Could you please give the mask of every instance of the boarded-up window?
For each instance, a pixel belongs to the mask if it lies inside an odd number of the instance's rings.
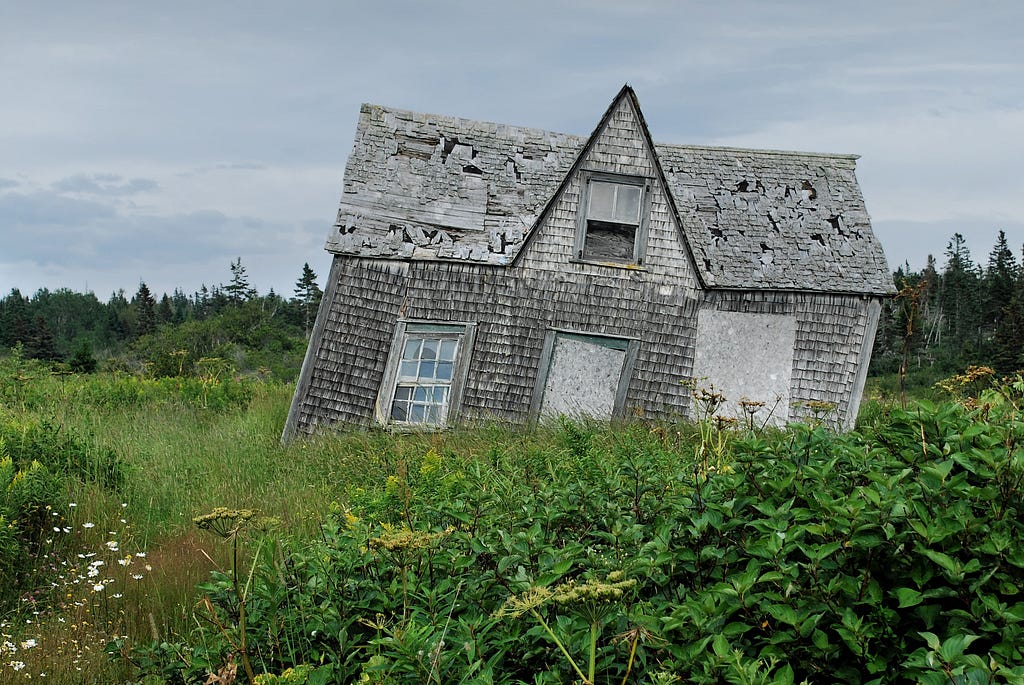
[[[717,413],[742,419],[748,418],[739,402],[746,399],[748,409],[754,410],[754,421],[758,424],[782,425],[788,420],[791,382],[796,326],[795,317],[788,315],[765,314],[702,310],[698,315],[693,376],[701,386],[713,385],[716,392],[725,396],[726,402]],[[764,403],[759,408],[751,403]]]
[[[636,341],[618,338],[563,332],[549,331],[542,356],[538,385],[534,398],[535,412],[545,415],[585,416],[606,419],[621,413],[636,351]]]
[[[610,263],[635,264],[642,263],[644,236],[644,220],[647,209],[647,180],[643,178],[588,172],[583,175],[584,193],[577,242],[577,257],[583,260]]]
[[[436,426],[444,426],[457,405],[468,365],[469,349],[472,343],[472,325],[417,322],[399,322],[379,398],[378,419],[385,423]]]

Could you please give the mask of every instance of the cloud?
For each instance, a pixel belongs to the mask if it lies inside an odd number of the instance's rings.
[[[290,295],[290,284],[298,275],[304,260],[313,264],[322,253],[325,221],[301,218],[277,220],[205,210],[163,214],[140,213],[131,208],[117,208],[93,200],[73,198],[50,189],[28,193],[0,193],[0,225],[4,226],[4,243],[0,255],[0,293],[16,287],[28,290],[43,286],[82,289],[85,282],[96,291],[104,294],[122,288],[130,290],[144,279],[155,292],[170,292],[179,287],[190,293],[204,283],[210,285],[229,280],[229,263],[238,256],[249,269],[250,281],[263,292],[270,288]],[[34,274],[32,279],[22,279],[17,275]]]
[[[0,178],[0,190],[3,190],[20,186],[20,182],[12,179]]]
[[[115,210],[108,205],[89,200],[68,197],[58,193],[43,191],[34,191],[29,193],[8,192],[0,195],[0,221],[11,229],[32,229],[38,227],[53,225],[82,225],[100,219],[114,216]]]
[[[102,173],[98,174],[79,174],[61,179],[53,183],[52,188],[60,192],[85,194],[116,197],[133,195],[148,192],[153,192],[159,189],[159,185],[156,180],[145,178],[134,178],[125,180],[117,174]]]

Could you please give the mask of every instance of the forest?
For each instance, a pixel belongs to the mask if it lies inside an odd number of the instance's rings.
[[[262,295],[252,286],[240,258],[230,263],[229,281],[187,294],[179,289],[157,297],[143,281],[130,298],[123,289],[111,294],[105,303],[91,293],[42,289],[28,296],[15,289],[0,299],[0,350],[8,350],[20,343],[24,357],[65,365],[70,371],[119,370],[159,377],[193,375],[201,358],[227,358],[240,373],[269,375],[288,382],[296,377],[322,294],[315,272],[305,263],[289,296],[270,291]],[[896,374],[904,367],[908,374],[932,380],[973,365],[987,365],[1004,374],[1024,366],[1024,274],[1017,250],[1024,259],[1024,246],[1011,246],[1002,230],[984,262],[974,260],[961,234],[951,237],[941,263],[932,256],[919,272],[901,264],[892,275],[898,295],[885,303],[879,324],[871,367],[872,375]]]

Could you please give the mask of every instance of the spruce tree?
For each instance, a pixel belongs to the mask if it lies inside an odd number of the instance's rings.
[[[981,330],[979,269],[972,260],[969,249],[962,234],[956,232],[947,247],[947,262],[942,275],[940,298],[943,314],[948,322],[947,330],[949,335],[947,344],[948,360],[954,367],[977,362],[982,340]]]
[[[245,267],[243,266],[240,257],[230,264],[231,276],[231,280],[229,284],[224,286],[223,290],[229,301],[233,304],[238,304],[251,299],[256,295],[256,290],[249,283]]]
[[[156,302],[148,287],[144,282],[140,282],[140,286],[133,300],[136,310],[136,326],[135,331],[137,336],[140,337],[155,332],[156,328]]]
[[[24,353],[27,358],[36,359],[44,361],[56,361],[60,358],[57,352],[53,335],[45,319],[41,316],[37,316],[27,340],[24,345]]]
[[[6,349],[14,347],[18,342],[26,343],[29,336],[29,300],[22,296],[19,289],[13,288],[7,297],[0,300],[0,348]]]
[[[302,316],[304,335],[308,340],[323,294],[316,281],[317,276],[308,263],[304,263],[301,275],[297,282],[294,290],[295,296],[291,301],[300,308]]]

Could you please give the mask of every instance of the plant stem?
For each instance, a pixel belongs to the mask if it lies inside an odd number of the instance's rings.
[[[588,676],[587,683],[593,683],[594,681],[596,668],[596,649],[599,627],[598,623],[596,621],[591,623],[590,630],[589,661]]]
[[[530,609],[530,612],[548,634],[565,657],[576,673],[585,685],[592,685],[593,681],[585,676],[573,658],[569,654],[562,643],[541,616],[535,609]]]

